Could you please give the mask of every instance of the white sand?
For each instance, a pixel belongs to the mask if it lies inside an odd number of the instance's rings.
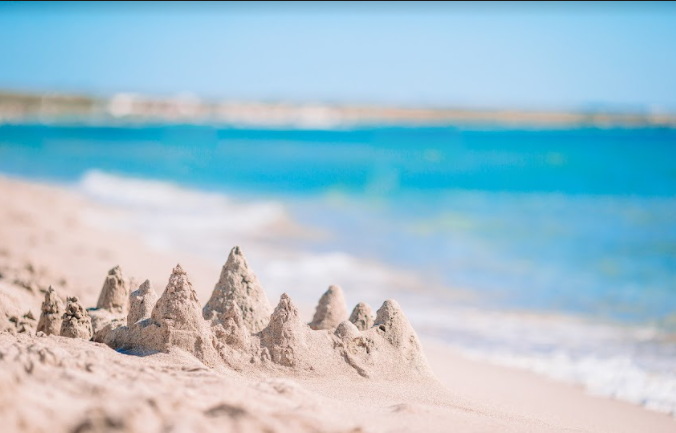
[[[209,290],[220,270],[188,255],[178,256],[151,251],[129,236],[92,229],[79,220],[80,211],[95,206],[74,194],[53,188],[0,178],[0,309],[0,341],[0,416],[3,432],[26,431],[367,431],[589,431],[594,432],[675,431],[676,423],[669,417],[620,402],[587,396],[580,389],[526,373],[469,361],[434,342],[420,342],[405,317],[405,311],[393,300],[384,303],[373,320],[368,306],[358,306],[348,322],[346,307],[329,295],[318,307],[319,321],[331,320],[316,331],[307,326],[310,318],[294,306],[291,296],[283,295],[261,329],[257,329],[267,297],[239,250],[235,251],[237,266],[225,266],[214,291]],[[61,309],[66,310],[73,336],[85,336],[89,315],[104,317],[99,339],[119,348],[81,339],[34,333],[42,310],[42,329],[57,329],[54,321]],[[79,297],[60,307],[48,289],[51,284],[64,301],[67,296]],[[120,291],[133,291],[129,308],[118,300]],[[216,295],[215,308],[202,310],[202,305]],[[148,283],[127,286],[129,276]],[[120,264],[123,277],[110,270]],[[85,311],[102,298],[98,309]]]

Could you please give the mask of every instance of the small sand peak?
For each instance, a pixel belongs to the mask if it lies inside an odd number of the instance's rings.
[[[41,307],[41,312],[36,331],[45,333],[47,335],[59,335],[60,333],[62,321],[62,317],[64,310],[63,303],[57,294],[54,288],[50,285],[45,295],[45,297]]]
[[[60,335],[64,337],[75,338],[81,338],[89,341],[92,337],[92,328],[91,321],[89,316],[77,297],[76,296],[67,298],[67,304],[62,318],[62,322],[60,331]]]
[[[245,326],[244,321],[241,310],[236,301],[232,300],[227,302],[226,305],[225,310],[221,318],[226,320],[231,319],[239,326]]]
[[[371,307],[367,304],[363,302],[359,302],[354,308],[348,320],[355,325],[360,331],[368,330],[374,323],[374,318],[373,313]]]
[[[150,318],[153,309],[157,301],[158,297],[149,280],[145,280],[139,287],[138,289],[130,294],[130,305],[129,312],[127,316],[127,324],[130,325],[142,320]]]
[[[201,306],[197,298],[196,293],[185,271],[178,264],[173,270],[168,283],[162,295],[157,301],[150,315],[151,319],[148,326],[141,325],[140,340],[135,343],[145,349],[166,351],[173,347],[182,349],[192,354],[207,365],[215,365],[217,354],[212,344],[213,335],[202,317]],[[137,326],[143,324],[141,321]]]
[[[56,313],[63,312],[63,303],[59,297],[55,289],[50,285],[46,293],[41,309],[42,312],[51,314]]]
[[[239,246],[235,246],[231,251],[226,262],[223,267],[218,281],[209,300],[203,309],[203,315],[206,320],[219,321],[218,316],[224,313],[228,301],[235,301],[240,308],[245,325],[251,333],[256,333],[263,329],[267,323],[272,309],[267,297],[257,277],[249,265]]]
[[[203,321],[201,313],[201,307],[197,299],[196,293],[185,271],[178,264],[173,270],[168,283],[163,294],[157,301],[151,313],[152,322],[159,324],[170,323],[175,329],[200,330],[203,326]]]
[[[397,301],[392,299],[388,299],[390,300],[386,300],[378,310],[376,314],[375,324],[378,325],[389,322],[399,315],[403,315],[403,311]]]
[[[293,367],[308,363],[308,360],[301,354],[307,352],[306,341],[306,334],[310,331],[307,325],[300,318],[299,311],[292,301],[288,294],[283,293],[280,298],[279,302],[271,316],[268,326],[261,331],[261,345],[268,349],[272,361],[278,364]]]
[[[236,259],[242,260],[243,264],[243,266],[248,266],[248,264],[241,250],[240,246],[234,246],[231,250],[228,260],[238,260]]]
[[[312,321],[309,326],[314,330],[329,329],[334,329],[343,321],[348,317],[345,299],[342,289],[336,285],[331,285],[325,293],[321,297],[318,304]]]
[[[172,275],[186,275],[186,273],[183,269],[180,264],[178,264],[173,268],[172,273]]]
[[[241,248],[238,246],[236,246],[231,249],[225,265],[230,268],[239,267],[245,269],[249,269],[248,261],[242,252]]]
[[[273,313],[270,319],[270,322],[276,321],[283,322],[287,322],[291,320],[299,317],[299,312],[297,308],[293,302],[291,298],[287,293],[283,293],[280,298],[280,300]]]
[[[240,308],[234,300],[227,302],[224,313],[219,316],[219,321],[214,329],[217,338],[229,345],[239,349],[243,349],[247,347],[249,340],[249,332],[245,325]]]
[[[155,292],[150,281],[151,280],[146,279],[139,287],[134,293],[137,293],[137,295],[145,295],[151,293],[155,293]]]
[[[128,307],[129,283],[125,280],[120,266],[116,266],[109,270],[103,285],[96,307],[98,309],[103,309],[122,314],[126,313]]]
[[[337,336],[342,339],[352,339],[356,338],[360,335],[360,331],[355,325],[355,324],[350,321],[342,321],[337,327],[334,333]]]
[[[376,317],[374,325],[380,334],[395,347],[408,347],[416,351],[420,351],[420,347],[417,336],[397,301],[393,300],[386,300],[376,313]]]

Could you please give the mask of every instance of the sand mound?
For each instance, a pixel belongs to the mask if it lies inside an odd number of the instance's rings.
[[[342,289],[338,286],[332,285],[322,296],[319,301],[317,308],[310,326],[313,330],[328,329],[334,329],[343,321],[347,319],[347,307]]]
[[[64,313],[62,317],[62,322],[60,331],[60,335],[64,337],[77,338],[88,340],[92,338],[92,327],[90,318],[87,312],[80,303],[78,297],[69,297],[67,301],[67,305]]]
[[[35,331],[36,321],[32,311],[22,312],[19,301],[15,298],[5,293],[0,291],[0,332],[7,331],[14,334],[19,333],[27,333],[31,334]]]
[[[64,312],[63,303],[56,293],[56,291],[50,286],[45,296],[41,309],[41,313],[37,328],[37,332],[42,332],[48,335],[59,335],[60,333],[62,322],[62,316]]]
[[[359,330],[363,331],[371,327],[374,323],[374,319],[372,310],[370,306],[365,303],[361,302],[356,305],[351,314],[348,320],[355,325]]]
[[[245,325],[253,333],[259,332],[267,325],[272,308],[256,276],[249,266],[239,247],[235,246],[231,251],[227,260],[222,269],[220,277],[209,300],[203,310],[203,317],[208,320],[217,320],[219,315],[225,312],[228,301],[234,301],[240,308]]]

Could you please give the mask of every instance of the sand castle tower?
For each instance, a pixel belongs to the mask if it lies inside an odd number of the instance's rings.
[[[328,290],[324,293],[320,299],[310,326],[313,330],[330,329],[334,329],[343,321],[348,317],[346,304],[343,292],[339,286],[331,285]]]
[[[62,322],[60,330],[60,335],[64,337],[75,338],[81,338],[89,341],[92,337],[92,324],[89,316],[77,297],[69,297],[67,300],[67,305],[64,313],[62,317]]]
[[[150,318],[153,309],[157,301],[158,297],[149,280],[147,280],[140,285],[138,289],[130,294],[129,309],[127,316],[127,324],[130,326],[140,321]]]
[[[415,331],[404,314],[399,304],[394,300],[386,300],[377,312],[373,329],[390,344],[408,365],[411,368],[419,373],[430,374],[429,367],[417,335]]]
[[[268,326],[260,332],[261,345],[269,351],[272,361],[278,364],[290,367],[297,367],[301,365],[307,357],[308,348],[306,341],[308,332],[311,332],[307,324],[302,321],[297,308],[292,302],[290,297],[285,292],[281,298],[271,317]]]
[[[125,279],[119,266],[115,266],[114,268],[110,269],[104,281],[96,307],[87,309],[92,325],[93,331],[95,335],[101,330],[111,324],[116,323],[124,324],[129,304],[129,289],[130,283]]]
[[[214,365],[216,353],[211,341],[212,334],[202,316],[202,310],[194,289],[185,271],[178,264],[173,270],[166,288],[163,294],[157,301],[151,313],[151,324],[143,331],[148,331],[143,345],[156,350],[165,351],[172,347],[178,347],[191,353],[202,361],[210,365]]]
[[[396,347],[404,347],[411,346],[416,349],[420,347],[417,336],[397,301],[393,300],[386,300],[378,310],[374,324],[389,343]]]
[[[45,333],[47,335],[59,335],[61,331],[62,317],[64,310],[63,303],[51,285],[45,295],[45,298],[42,304],[41,313],[36,331]]]
[[[118,266],[114,266],[108,273],[104,282],[96,307],[98,309],[105,309],[114,312],[123,314],[127,312],[127,310],[129,299],[129,286],[123,276],[121,268]]]
[[[372,310],[370,306],[366,303],[360,302],[354,308],[348,320],[355,325],[358,330],[363,331],[369,329],[374,323],[374,319]]]
[[[241,310],[235,300],[226,302],[225,311],[219,317],[218,321],[215,325],[215,331],[217,338],[229,346],[239,349],[244,349],[248,348],[249,340],[249,332],[244,321]]]
[[[227,260],[222,269],[220,277],[209,300],[203,309],[203,317],[208,320],[213,321],[226,311],[226,306],[229,301],[233,301],[239,306],[244,323],[250,333],[257,333],[267,325],[272,310],[266,295],[253,271],[249,266],[239,247],[235,246],[231,251]]]

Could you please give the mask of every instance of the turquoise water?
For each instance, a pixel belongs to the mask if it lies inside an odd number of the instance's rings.
[[[472,295],[463,302],[515,310],[554,311],[632,323],[648,323],[669,328],[676,322],[676,129],[475,130],[463,128],[370,128],[324,131],[216,128],[204,126],[153,126],[113,127],[28,125],[0,125],[0,171],[8,175],[73,184],[92,169],[118,175],[163,180],[202,190],[221,192],[243,199],[272,199],[283,203],[296,221],[330,232],[329,238],[299,241],[307,250],[320,252],[338,250],[359,257],[373,258],[397,267],[424,273],[431,284],[464,288]]]

